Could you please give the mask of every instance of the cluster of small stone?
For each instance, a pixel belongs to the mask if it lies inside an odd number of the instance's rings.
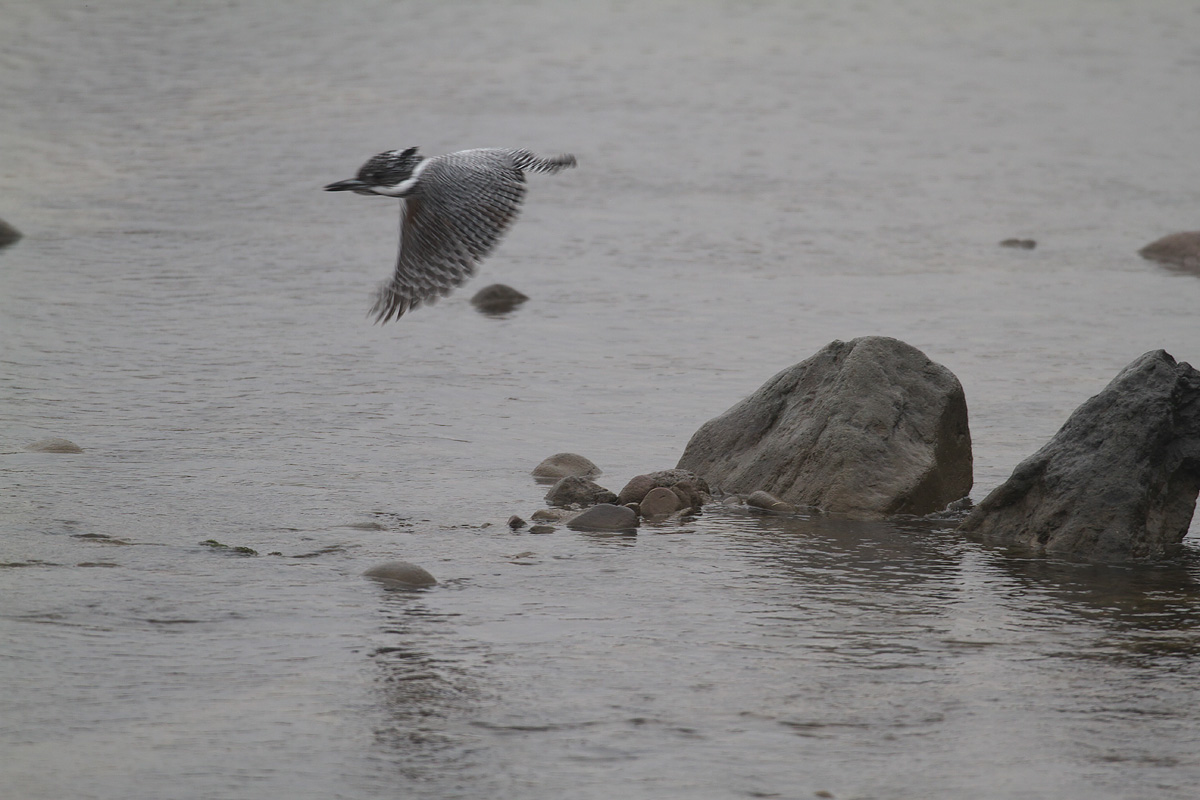
[[[530,518],[535,524],[529,529],[529,533],[547,533],[554,530],[553,523],[564,524],[572,529],[595,531],[635,531],[642,520],[660,521],[699,513],[703,505],[713,499],[707,483],[689,470],[669,469],[635,476],[617,494],[592,480],[602,472],[594,463],[582,456],[571,453],[560,453],[546,459],[534,469],[532,474],[540,481],[553,484],[545,495],[546,508],[534,512]],[[507,524],[514,529],[524,528],[526,521],[514,515]]]

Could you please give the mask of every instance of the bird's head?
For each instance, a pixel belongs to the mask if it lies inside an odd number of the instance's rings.
[[[397,150],[381,153],[371,158],[359,169],[356,178],[333,183],[326,186],[325,191],[353,191],[360,194],[374,194],[395,197],[402,197],[411,192],[415,182],[413,175],[414,171],[424,158],[417,153],[418,147],[411,147],[402,151]]]

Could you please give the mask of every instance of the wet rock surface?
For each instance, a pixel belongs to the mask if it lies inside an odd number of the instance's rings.
[[[968,494],[973,482],[971,445],[964,392],[955,375],[913,347],[893,338],[872,336],[833,342],[810,358],[775,375],[755,393],[700,428],[689,442],[677,466],[691,471],[727,492],[767,491],[785,503],[866,517],[931,513]]]
[[[797,510],[795,506],[784,502],[778,498],[764,491],[759,490],[748,496],[745,501],[747,506],[775,513],[793,513]]]
[[[685,506],[678,494],[669,488],[657,487],[648,492],[638,504],[638,510],[643,516],[652,517],[669,515],[679,510]]]
[[[1142,247],[1138,252],[1145,259],[1195,272],[1200,273],[1200,230],[1171,234]]]
[[[402,561],[393,561],[380,564],[365,571],[362,575],[393,588],[418,588],[436,585],[438,581],[428,571],[417,565]]]
[[[672,488],[685,500],[685,504],[698,507],[711,500],[711,493],[707,482],[691,471],[675,468],[643,474],[634,477],[624,486],[619,494],[618,502],[622,504],[639,503],[654,488]]]
[[[629,531],[636,530],[638,523],[638,515],[629,508],[608,503],[602,503],[591,507],[572,518],[567,523],[568,527],[576,530],[595,531]]]
[[[569,476],[561,479],[554,484],[545,496],[545,502],[552,506],[564,507],[574,505],[589,506],[601,503],[614,503],[618,500],[616,495],[588,478],[575,476]]]
[[[532,470],[532,475],[541,482],[556,481],[564,477],[573,476],[593,478],[601,474],[600,468],[586,457],[574,453],[564,452],[547,457]]]
[[[67,439],[54,437],[56,438],[50,438],[42,439],[25,446],[25,450],[31,452],[58,453],[82,453],[83,449],[76,444]]]
[[[469,300],[477,310],[487,314],[496,314],[509,312],[528,300],[528,296],[509,286],[502,284],[492,284],[480,290]]]
[[[1018,465],[1010,478],[981,501],[958,530],[994,542],[1031,548],[1036,551],[1105,560],[1166,554],[1186,536],[1200,489],[1200,374],[1187,363],[1178,363],[1162,349],[1146,353],[1128,366],[1102,391],[1079,407],[1047,445]]]
[[[0,218],[0,248],[6,247],[15,243],[22,238],[22,234],[18,230],[7,223]]]

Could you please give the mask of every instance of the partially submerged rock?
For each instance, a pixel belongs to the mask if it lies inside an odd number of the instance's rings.
[[[437,581],[429,572],[417,565],[402,561],[393,561],[380,564],[365,571],[363,575],[393,588],[418,588],[436,585]]]
[[[1011,238],[1000,241],[1000,246],[1010,248],[1031,250],[1035,248],[1037,244],[1035,240],[1030,239]]]
[[[56,437],[39,440],[28,445],[24,449],[31,452],[58,453],[67,453],[74,454],[83,452],[83,449],[76,444],[66,439]]]
[[[786,503],[867,517],[900,514],[926,515],[969,493],[973,481],[971,445],[964,392],[955,375],[913,347],[893,338],[869,336],[847,342],[835,341],[810,358],[775,375],[755,393],[700,428],[688,444],[678,464],[728,492],[749,493],[763,489]]]
[[[471,299],[471,303],[480,311],[488,314],[505,313],[512,310],[529,299],[526,295],[511,287],[503,284],[493,284],[479,290]]]
[[[1187,363],[1178,363],[1162,349],[1146,353],[1130,364],[1102,391],[1079,407],[1047,445],[1018,465],[1009,479],[980,502],[958,530],[995,542],[1026,547],[1039,552],[1069,554],[1098,559],[1162,555],[1181,542],[1188,532],[1200,486],[1200,374]]]
[[[1147,245],[1138,251],[1143,258],[1165,264],[1180,267],[1187,270],[1200,272],[1200,231],[1190,231],[1177,233],[1166,236]]]
[[[618,500],[619,504],[640,503],[648,493],[657,488],[670,488],[678,494],[686,506],[700,507],[712,497],[707,482],[691,471],[676,468],[639,475],[631,479],[619,493]]]
[[[568,521],[567,526],[573,529],[588,531],[635,531],[638,525],[638,515],[628,508],[607,503],[600,503],[582,512]]]
[[[760,490],[753,493],[746,498],[746,502],[747,506],[775,513],[793,513],[798,510],[790,504],[784,502],[765,491]]]
[[[588,459],[575,453],[564,452],[547,457],[532,470],[532,475],[541,482],[556,481],[564,477],[573,476],[593,478],[601,474],[600,468]]]
[[[648,492],[638,504],[638,509],[643,516],[650,517],[657,517],[669,515],[685,507],[679,495],[670,488],[656,487]]]
[[[15,243],[22,238],[22,234],[18,230],[7,223],[0,218],[0,249]]]
[[[545,500],[549,505],[563,507],[572,505],[589,506],[599,503],[614,503],[618,499],[615,494],[587,478],[575,476],[569,476],[563,478],[554,484],[545,496]]]

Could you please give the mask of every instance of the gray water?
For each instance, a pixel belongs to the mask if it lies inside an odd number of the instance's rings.
[[[1194,798],[1200,764],[1200,528],[1170,563],[1105,566],[1026,558],[967,541],[936,525],[756,517],[730,507],[623,536],[510,533],[503,521],[541,506],[529,470],[548,454],[570,449],[596,460],[613,490],[637,473],[673,466],[696,427],[830,341],[880,333],[912,343],[961,378],[970,407],[979,500],[1133,358],[1156,347],[1197,362],[1200,279],[1137,258],[1145,242],[1197,224],[1200,10],[1188,0],[959,2],[442,2],[78,3],[0,2],[0,216],[26,234],[0,257],[0,795],[6,798],[947,798]],[[576,153],[579,169],[532,179],[524,216],[470,286],[389,326],[372,326],[364,316],[395,255],[396,202],[320,191],[378,151],[417,144],[428,154],[488,145]],[[428,592],[387,592],[360,573],[392,558],[421,563],[442,581]],[[511,283],[533,299],[504,317],[476,314],[468,297],[490,282]],[[24,452],[24,445],[54,435],[79,443],[81,455]],[[997,247],[1007,237],[1036,238],[1032,252]],[[257,551],[257,557],[201,545],[206,539]]]

